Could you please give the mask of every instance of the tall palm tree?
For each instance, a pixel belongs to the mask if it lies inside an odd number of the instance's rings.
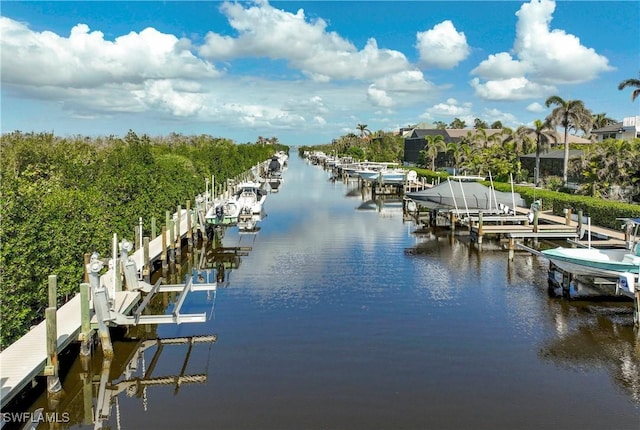
[[[632,103],[637,98],[640,96],[640,79],[631,78],[623,81],[618,85],[618,90],[622,90],[627,87],[635,87],[635,88],[632,92],[631,97]],[[640,77],[640,72],[639,75]]]
[[[425,151],[423,154],[431,160],[431,170],[435,172],[435,161],[437,157],[439,152],[446,149],[446,144],[443,135],[426,135],[425,138],[426,143],[423,151]]]
[[[555,130],[552,125],[548,120],[544,121],[537,119],[534,122],[533,127],[520,126],[515,133],[517,139],[526,139],[533,137],[535,141],[536,150],[536,154],[534,176],[534,182],[535,186],[539,186],[540,162],[540,153],[549,151],[551,144],[557,141]]]
[[[546,119],[554,126],[562,126],[564,129],[564,153],[563,176],[563,185],[566,186],[568,181],[569,144],[568,139],[569,129],[573,128],[576,130],[588,130],[591,125],[591,112],[585,108],[583,101],[579,100],[565,100],[558,96],[550,96],[545,103],[546,107],[553,105],[557,105]]]

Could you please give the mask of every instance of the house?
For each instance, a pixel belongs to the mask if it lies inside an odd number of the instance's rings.
[[[562,177],[564,168],[564,151],[563,149],[540,152],[540,172],[539,177],[543,178],[551,176],[557,176]],[[519,156],[522,168],[528,171],[530,177],[534,177],[536,154],[534,153]],[[569,149],[569,160],[580,159],[583,154],[582,150]],[[570,182],[574,182],[576,178],[568,178]]]
[[[452,142],[459,142],[470,134],[472,136],[480,131],[476,129],[419,129],[415,128],[410,132],[406,132],[404,140],[404,164],[413,165],[417,164],[420,157],[420,151],[423,150],[426,144],[425,137],[429,135],[434,136],[440,135],[444,138],[444,142],[448,144]],[[570,144],[590,144],[590,140],[570,134],[568,140]],[[503,129],[484,129],[484,133],[489,137],[495,134],[501,133]],[[564,141],[564,132],[556,132],[556,143],[561,145]],[[436,166],[440,166],[441,162],[445,160],[444,154],[441,154],[436,161]]]
[[[459,142],[470,133],[473,135],[479,131],[475,129],[423,129],[416,128],[405,133],[404,144],[404,160],[405,164],[417,164],[420,156],[420,151],[423,150],[426,144],[425,137],[428,135],[435,136],[439,135],[443,136],[445,143]],[[484,129],[488,137],[502,131],[501,129]]]
[[[634,116],[632,117],[625,117],[622,122],[617,123],[591,131],[591,134],[597,136],[597,141],[601,142],[609,138],[621,140],[630,140],[634,138],[640,138],[640,116]]]

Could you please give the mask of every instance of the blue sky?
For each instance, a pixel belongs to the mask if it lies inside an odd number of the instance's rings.
[[[620,81],[640,76],[640,1],[356,1],[260,2],[186,1],[73,2],[2,1],[0,23],[1,75],[1,131],[51,131],[58,135],[124,135],[130,130],[155,136],[177,133],[227,137],[239,143],[255,141],[258,136],[275,137],[287,145],[326,143],[349,132],[358,133],[357,124],[366,124],[371,131],[392,131],[410,124],[438,121],[449,123],[457,116],[471,126],[475,117],[514,128],[543,118],[551,111],[543,105],[549,96],[583,100],[587,108],[618,120],[640,114],[640,100],[631,103],[631,89],[617,90]]]

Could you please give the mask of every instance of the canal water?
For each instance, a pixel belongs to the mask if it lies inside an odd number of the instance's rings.
[[[547,296],[546,260],[522,252],[510,263],[506,252],[490,242],[480,252],[462,233],[453,235],[447,230],[416,232],[416,224],[403,219],[400,200],[390,198],[380,203],[358,189],[357,184],[330,181],[331,174],[292,153],[279,192],[270,194],[265,204],[267,215],[255,234],[240,234],[231,227],[218,244],[228,250],[243,247],[227,264],[224,279],[215,293],[191,292],[181,312],[208,314],[206,324],[160,325],[128,334],[134,338],[115,342],[116,358],[104,363],[98,350],[89,364],[76,359],[63,384],[66,392],[57,405],[59,428],[164,429],[538,429],[638,429],[640,425],[640,343],[632,325],[632,303],[572,302]],[[43,395],[30,409],[54,410]],[[105,398],[102,421],[93,422],[97,404]],[[108,382],[101,391],[98,383],[104,371]],[[164,297],[169,313],[175,296]]]

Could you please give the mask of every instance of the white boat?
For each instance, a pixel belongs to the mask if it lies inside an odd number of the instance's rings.
[[[640,219],[627,219],[626,224],[629,234],[635,226],[633,240],[629,242],[627,248],[567,248],[561,247],[545,250],[541,252],[549,261],[563,271],[577,275],[596,277],[606,277],[624,278],[629,292],[631,292],[633,281],[637,282],[640,272],[640,241],[636,240]]]
[[[205,220],[208,224],[217,225],[235,225],[238,220],[238,216],[240,212],[240,208],[234,197],[227,199],[221,199],[215,200],[205,215]]]
[[[363,180],[368,182],[375,181],[384,184],[402,184],[410,173],[406,170],[402,169],[391,169],[383,168],[378,170],[372,169],[365,169],[356,171]],[[414,178],[418,176],[413,170]]]
[[[638,275],[640,271],[640,246],[636,246],[635,252],[631,253],[629,249],[613,248],[600,249],[596,248],[568,248],[560,247],[542,251],[542,254],[556,266],[566,272],[578,275],[594,276],[599,277],[617,277],[622,273],[629,272]]]
[[[267,196],[267,192],[263,190],[260,183],[252,181],[248,182],[239,183],[237,191],[234,196],[237,203],[240,209],[240,213],[243,213],[257,215],[262,213],[262,206]]]
[[[220,199],[216,200],[207,212],[205,218],[207,223],[215,225],[226,225],[228,226],[237,224],[241,215],[249,216],[262,214],[263,210],[262,206],[265,200],[267,195],[266,191],[261,188],[261,184],[256,182],[244,182],[239,184],[237,192],[228,199]]]

